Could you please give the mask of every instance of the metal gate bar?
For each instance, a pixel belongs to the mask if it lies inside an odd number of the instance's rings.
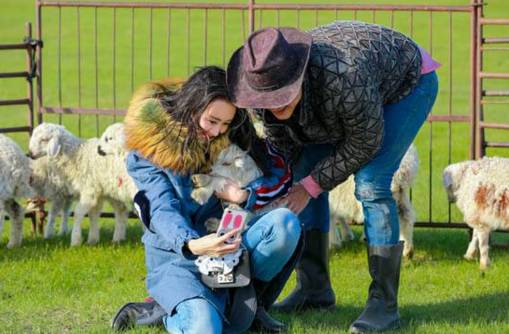
[[[333,16],[337,19],[349,14],[355,19],[361,17],[374,22],[386,18],[393,29],[399,13],[407,13],[409,35],[414,38],[424,31],[428,33],[428,41],[423,43],[433,55],[433,24],[440,19],[446,19],[448,44],[447,61],[443,62],[442,77],[448,76],[448,94],[442,110],[436,110],[428,119],[428,147],[425,167],[429,170],[427,182],[427,210],[427,219],[415,226],[465,227],[465,225],[452,222],[451,205],[447,210],[447,220],[437,219],[433,206],[433,191],[436,186],[434,163],[436,153],[432,148],[440,143],[436,138],[435,122],[446,122],[447,144],[447,163],[452,163],[452,124],[464,124],[470,127],[470,146],[468,151],[471,158],[479,157],[478,147],[509,147],[508,143],[483,141],[484,129],[507,129],[509,125],[485,122],[481,111],[482,105],[505,103],[500,100],[494,101],[484,98],[506,96],[508,92],[501,90],[482,90],[482,79],[507,79],[509,75],[482,71],[482,51],[502,51],[508,49],[501,43],[506,43],[506,39],[496,37],[482,38],[482,24],[506,24],[506,20],[485,18],[482,12],[483,0],[473,0],[465,6],[319,4],[259,4],[252,0],[248,0],[243,4],[171,3],[42,1],[36,1],[37,15],[37,37],[42,38],[42,8],[58,9],[58,102],[56,106],[43,104],[41,72],[42,54],[37,50],[38,76],[37,95],[39,104],[37,110],[39,123],[44,114],[57,114],[60,123],[64,114],[78,114],[79,131],[81,135],[81,115],[95,115],[95,135],[99,135],[100,117],[108,117],[110,122],[125,114],[125,99],[119,96],[117,70],[120,65],[117,44],[121,43],[119,19],[126,9],[129,19],[130,41],[127,48],[130,52],[128,65],[124,69],[130,69],[129,86],[133,92],[140,67],[136,66],[139,56],[135,47],[135,36],[144,31],[144,24],[147,23],[148,80],[161,75],[159,63],[153,62],[153,57],[157,57],[155,51],[155,19],[163,12],[166,18],[165,35],[165,71],[167,76],[179,71],[189,76],[197,58],[192,52],[191,44],[198,45],[192,35],[195,31],[196,13],[202,17],[202,31],[203,41],[197,50],[203,46],[200,64],[209,64],[218,61],[225,67],[230,46],[227,42],[231,40],[227,27],[231,15],[239,18],[240,28],[234,32],[244,40],[256,27],[263,27],[269,19],[273,20],[271,25],[280,26],[288,13],[296,14],[294,26],[301,28],[313,21],[316,27],[322,18]],[[453,96],[456,84],[453,80],[453,57],[458,54],[453,52],[453,19],[462,13],[468,15],[470,31],[470,104],[468,113],[454,114]],[[64,103],[62,89],[66,87],[62,77],[62,13],[74,9],[77,20],[76,27],[78,84],[76,88],[78,97],[77,103]],[[82,77],[84,53],[86,49],[80,23],[89,9],[93,11],[93,58],[94,67],[93,104],[88,104],[82,96],[88,92],[85,86],[87,80]],[[99,40],[103,34],[97,16],[106,9],[111,10],[112,56],[110,64],[99,60]],[[113,66],[111,81],[111,105],[105,106],[100,97],[100,86],[105,80],[100,78],[101,69]],[[174,68],[173,62],[176,56],[184,59],[183,68]],[[423,16],[428,18],[424,28],[414,29],[416,24]],[[147,22],[136,20],[137,16],[148,11]],[[179,49],[177,33],[183,33],[180,37],[185,45]],[[178,32],[174,27],[179,19],[183,22]],[[211,43],[210,35],[215,32],[217,43]],[[486,49],[485,44],[496,45]],[[219,27],[212,25],[213,18]],[[219,45],[218,52],[211,51]],[[247,23],[245,19],[246,11],[248,16]]]
[[[32,39],[32,26],[30,23],[26,23],[25,28],[25,33],[26,35],[23,42],[18,44],[6,44],[0,45],[0,51],[15,50],[26,50],[26,71],[8,72],[0,73],[0,79],[24,78],[27,83],[27,96],[23,98],[0,100],[0,106],[5,106],[26,105],[28,112],[28,126],[20,126],[5,128],[0,128],[0,133],[25,132],[31,134],[34,126],[33,111],[34,104],[33,103],[33,80],[32,82],[33,74],[33,55],[38,45],[37,41]]]

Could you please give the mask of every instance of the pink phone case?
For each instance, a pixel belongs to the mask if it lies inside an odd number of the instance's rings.
[[[242,210],[227,208],[224,212],[216,235],[221,236],[225,234],[229,231],[235,229],[240,228],[240,232],[242,232],[245,226],[246,221],[247,217],[247,212]],[[225,242],[230,243],[236,239],[237,235],[234,235]]]

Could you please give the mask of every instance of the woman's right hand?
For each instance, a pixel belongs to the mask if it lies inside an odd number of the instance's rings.
[[[207,255],[213,257],[217,257],[222,256],[229,253],[235,252],[239,248],[241,240],[240,233],[240,229],[234,229],[221,236],[217,236],[217,233],[210,234],[198,239],[193,239],[189,240],[187,244],[188,248],[193,254],[198,256],[203,255]],[[225,243],[228,239],[235,236],[235,235],[239,235],[233,242],[229,243]]]

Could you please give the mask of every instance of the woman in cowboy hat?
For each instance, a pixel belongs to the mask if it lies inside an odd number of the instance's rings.
[[[335,295],[331,287],[328,269],[328,242],[329,218],[327,192],[355,173],[356,197],[362,204],[365,217],[365,233],[367,237],[369,271],[372,278],[365,310],[349,329],[353,332],[391,329],[400,326],[397,302],[402,245],[398,242],[399,228],[397,211],[390,189],[391,180],[404,154],[429,114],[436,97],[438,81],[434,71],[439,65],[412,40],[400,33],[382,26],[355,21],[339,21],[305,32],[290,28],[267,28],[254,32],[230,59],[227,72],[227,84],[233,102],[237,107],[254,109],[256,114],[263,122],[269,142],[291,162],[295,183],[286,199],[289,208],[297,213],[306,230],[303,256],[297,266],[297,287],[287,298],[274,306],[283,311],[307,308],[329,308],[335,305]]]
[[[265,148],[265,143],[256,140],[253,126],[244,110],[239,110],[228,100],[225,71],[217,67],[209,66],[198,70],[175,92],[163,81],[149,83],[141,87],[132,98],[124,123],[127,149],[131,150],[127,159],[127,169],[140,191],[134,200],[140,207],[142,219],[147,226],[142,239],[145,247],[147,274],[146,282],[149,293],[154,300],[143,303],[130,303],[122,307],[113,319],[112,325],[115,330],[123,330],[132,326],[162,323],[171,333],[202,333],[243,332],[252,326],[265,331],[281,331],[285,326],[270,317],[263,308],[272,304],[282,288],[293,268],[301,234],[300,224],[296,216],[288,209],[277,209],[251,219],[248,229],[231,244],[224,241],[240,231],[234,230],[220,237],[215,234],[207,235],[204,223],[210,217],[220,217],[223,210],[217,197],[212,197],[205,205],[200,205],[191,198],[192,185],[191,174],[206,172],[218,155],[231,141],[250,152],[267,176],[255,181],[244,190],[231,183],[217,196],[233,203],[241,203],[247,210],[257,203],[259,184],[265,185],[264,190],[273,187],[271,194],[276,197],[286,193],[288,178],[287,168],[281,164],[281,157],[260,155],[260,148]],[[199,255],[220,256],[236,251],[241,241],[250,253],[252,286],[229,294],[228,289],[211,289],[202,282],[200,273],[194,261]],[[236,304],[237,297],[242,299],[242,304]]]

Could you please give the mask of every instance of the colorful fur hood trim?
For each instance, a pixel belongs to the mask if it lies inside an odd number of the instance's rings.
[[[132,97],[124,122],[126,139],[126,146],[128,150],[135,150],[155,164],[163,168],[168,168],[180,174],[193,173],[204,173],[209,171],[210,167],[217,157],[220,151],[229,145],[228,135],[222,135],[216,138],[209,143],[195,139],[188,142],[185,150],[183,149],[188,132],[188,128],[170,115],[160,103],[160,96],[171,91],[176,86],[169,81],[162,80],[147,83],[137,90]]]

